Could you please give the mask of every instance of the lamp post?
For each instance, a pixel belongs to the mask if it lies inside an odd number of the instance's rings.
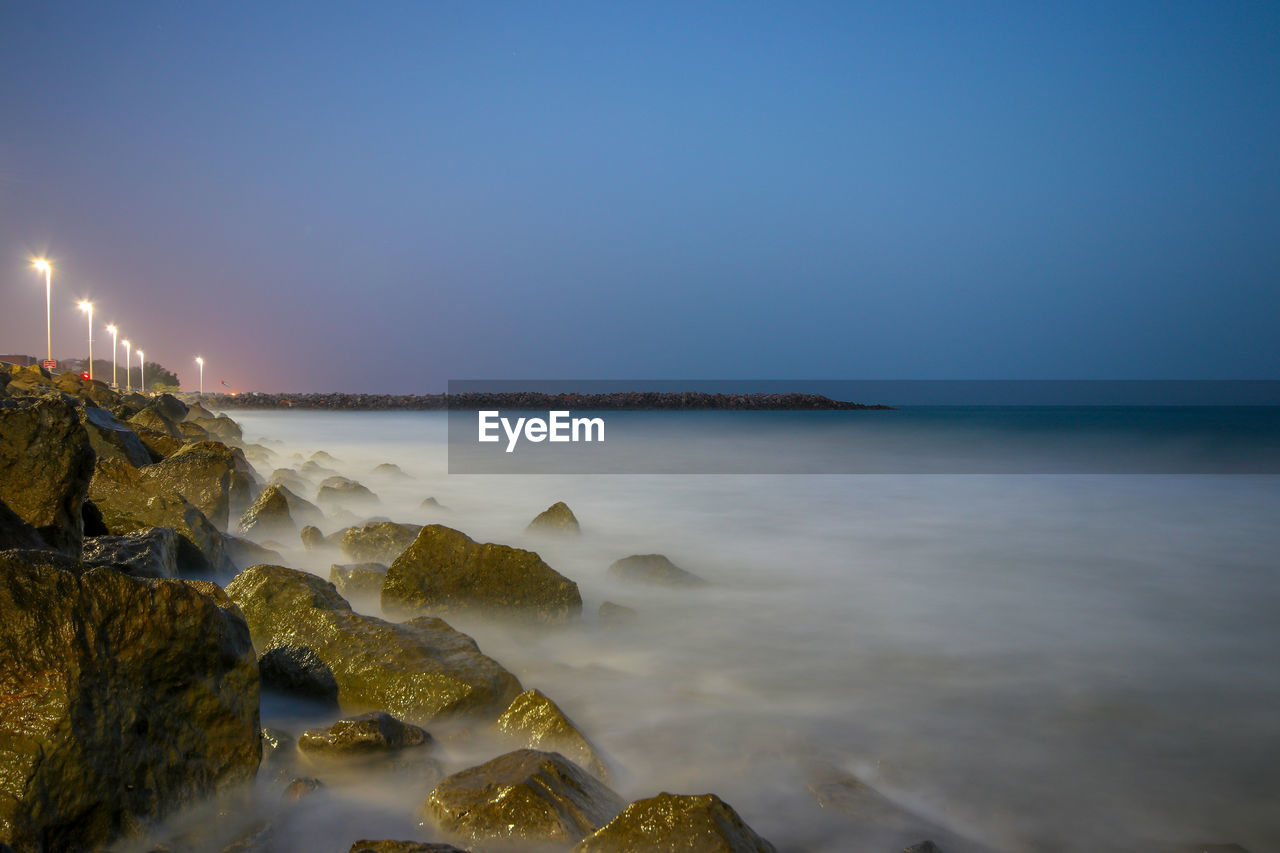
[[[44,272],[46,281],[47,326],[47,361],[52,361],[51,330],[51,263],[46,259],[41,258],[33,260],[32,265],[36,270]]]
[[[129,392],[132,390],[131,385],[131,342],[127,339],[122,342],[126,350],[126,391]]]
[[[199,367],[199,393],[202,398],[203,392],[203,370],[204,362],[203,358],[198,356],[195,360]]]
[[[78,308],[88,314],[88,349],[89,353],[88,362],[88,371],[89,379],[93,380],[93,348],[92,350],[93,337],[92,333],[93,327],[93,304],[87,300],[79,302]]]
[[[117,340],[118,328],[114,325],[107,325],[106,329],[111,333],[113,341],[112,374],[112,387],[118,389],[116,364]]]
[[[144,362],[145,355],[143,350],[139,349],[140,377],[140,391],[145,394],[146,393],[145,374],[145,360]]]

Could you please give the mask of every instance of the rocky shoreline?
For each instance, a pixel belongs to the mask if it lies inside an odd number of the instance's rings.
[[[343,410],[441,410],[516,409],[539,410],[569,409],[576,410],[634,410],[823,411],[890,410],[890,406],[834,400],[822,395],[801,393],[715,394],[700,392],[667,393],[659,392],[625,392],[604,394],[515,392],[511,393],[468,392],[450,395],[395,395],[328,393],[271,394],[252,392],[243,394],[181,394],[182,399],[221,409],[320,409]]]
[[[451,525],[403,523],[378,516],[378,495],[330,467],[339,462],[323,450],[287,461],[267,446],[246,443],[238,423],[198,402],[167,395],[118,394],[101,383],[31,367],[0,371],[0,853],[84,850],[267,853],[306,849],[286,836],[304,803],[322,801],[329,786],[391,784],[414,798],[417,831],[413,840],[334,837],[325,849],[393,853],[433,851],[776,851],[732,806],[714,793],[676,794],[654,790],[631,801],[617,793],[628,771],[536,685],[527,682],[447,621],[471,613],[533,632],[582,630],[583,600],[577,584],[530,550],[477,541]],[[874,832],[886,851],[929,852],[961,853],[991,849],[913,812],[838,767],[796,755],[780,757],[776,784],[798,783],[815,811],[842,820],[848,833]],[[677,592],[709,584],[660,554],[621,555],[607,570],[616,581]],[[328,723],[294,731],[263,723],[264,693],[309,703]],[[533,516],[527,533],[568,548],[581,540],[578,519],[564,502]],[[631,608],[604,601],[597,624],[616,631],[640,616]],[[288,563],[281,550],[334,560],[328,579]],[[373,603],[394,622],[353,609],[351,602]],[[405,476],[389,462],[372,476]],[[449,512],[427,497],[424,512]]]

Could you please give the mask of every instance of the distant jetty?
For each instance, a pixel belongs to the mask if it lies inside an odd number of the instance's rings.
[[[450,395],[392,395],[335,393],[269,394],[253,392],[235,395],[223,394],[181,395],[190,399],[200,398],[205,405],[227,409],[407,410],[478,410],[482,409],[541,410],[649,410],[818,411],[887,410],[893,407],[835,400],[822,395],[801,393],[718,394],[700,392],[665,393],[655,392],[627,392],[603,394],[513,392],[509,393],[484,393],[472,392]]]

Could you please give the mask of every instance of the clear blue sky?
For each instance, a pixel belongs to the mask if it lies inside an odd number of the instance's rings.
[[[83,351],[82,296],[193,386],[197,351],[207,358],[206,386],[224,379],[240,390],[440,391],[448,378],[1280,378],[1280,3],[682,3],[548,2],[510,3],[5,3],[0,12],[0,351],[43,353],[44,291],[27,258],[46,251],[55,261],[54,345],[60,357]]]

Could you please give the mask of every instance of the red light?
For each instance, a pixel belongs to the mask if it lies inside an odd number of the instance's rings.
[[[80,377],[84,380],[89,380],[90,376],[88,372],[82,372]]]

